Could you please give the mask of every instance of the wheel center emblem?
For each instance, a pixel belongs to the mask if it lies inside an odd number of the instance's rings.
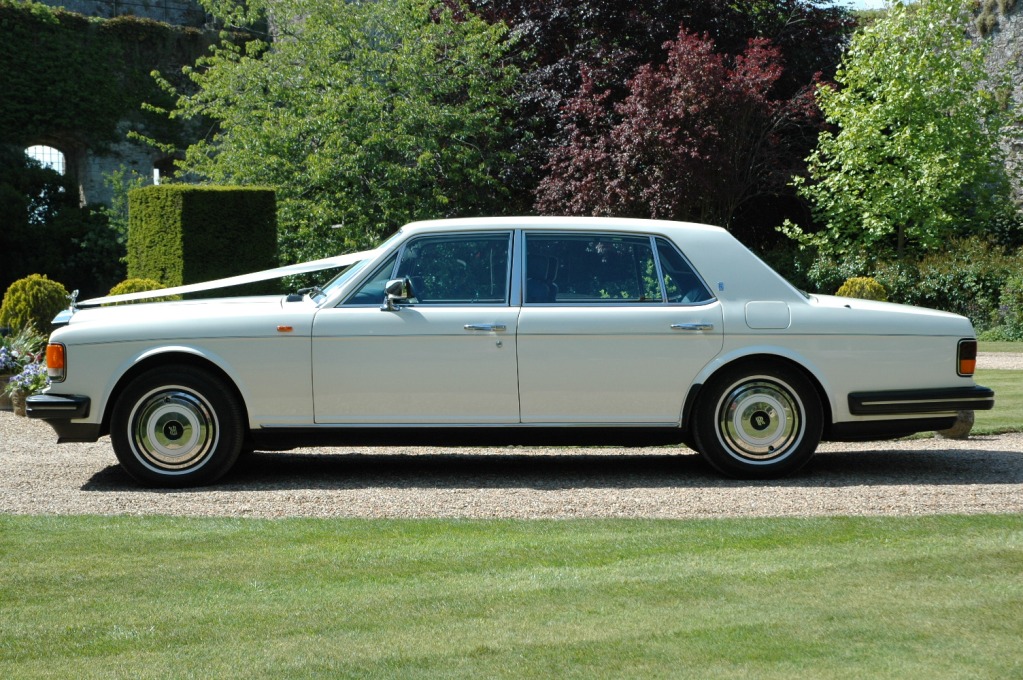
[[[765,431],[771,424],[771,417],[766,411],[760,410],[752,414],[750,418],[750,423],[753,428],[758,431]]]
[[[180,423],[176,421],[170,421],[164,425],[163,432],[164,436],[170,441],[175,441],[181,438],[183,433],[183,429]]]

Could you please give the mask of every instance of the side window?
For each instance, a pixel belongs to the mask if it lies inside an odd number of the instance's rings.
[[[495,234],[466,234],[422,237],[411,242],[403,249],[395,277],[409,277],[415,297],[420,304],[506,304],[509,279],[510,233]]]
[[[664,288],[669,302],[696,304],[708,302],[714,299],[712,294],[679,251],[671,244],[663,239],[657,239],[657,249],[660,260],[662,274],[664,278]]]
[[[606,234],[526,234],[526,260],[525,303],[651,303],[663,301],[650,237]]]

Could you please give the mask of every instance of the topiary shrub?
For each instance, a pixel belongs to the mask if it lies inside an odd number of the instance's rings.
[[[32,274],[12,283],[4,295],[0,311],[0,326],[5,326],[15,330],[31,326],[43,332],[47,332],[54,317],[69,305],[69,294],[63,285],[46,277],[45,275]]]
[[[881,301],[888,301],[887,292],[884,287],[873,278],[869,277],[853,277],[846,280],[844,284],[838,289],[836,295],[843,297]]]
[[[166,287],[158,281],[152,279],[135,277],[127,279],[114,286],[107,294],[111,296],[162,289]],[[182,299],[180,295],[162,297],[137,301],[140,302],[146,302],[176,300]],[[127,304],[132,304],[133,301],[110,303],[114,305]]]

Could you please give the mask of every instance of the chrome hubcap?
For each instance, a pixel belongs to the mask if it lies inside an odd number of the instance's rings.
[[[218,435],[217,419],[210,405],[201,397],[182,388],[162,388],[151,393],[139,401],[132,413],[129,427],[133,449],[142,463],[161,472],[191,470],[203,464],[215,446]]]
[[[752,380],[735,385],[724,397],[719,407],[718,433],[725,448],[735,457],[754,462],[774,461],[789,454],[802,436],[804,428],[800,405],[793,393],[783,385],[765,380]]]

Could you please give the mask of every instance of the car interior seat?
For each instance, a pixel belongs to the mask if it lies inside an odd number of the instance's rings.
[[[555,281],[559,264],[557,258],[550,256],[529,254],[527,258],[526,303],[540,303],[555,302],[557,298],[558,288]]]

